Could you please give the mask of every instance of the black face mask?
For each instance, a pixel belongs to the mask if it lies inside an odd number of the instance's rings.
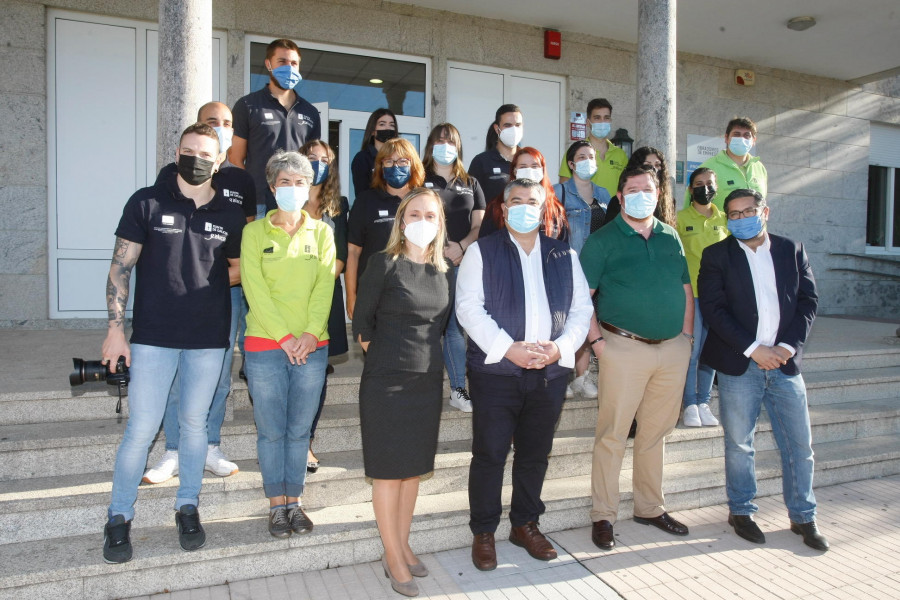
[[[386,129],[384,130],[378,130],[374,132],[374,136],[376,140],[382,143],[386,142],[398,136],[396,129]]]
[[[180,154],[177,165],[177,169],[180,176],[190,185],[195,186],[203,184],[211,178],[213,173],[214,161],[207,160],[196,156]]]
[[[716,188],[712,186],[703,186],[694,188],[691,189],[692,200],[701,205],[708,205],[716,194]]]

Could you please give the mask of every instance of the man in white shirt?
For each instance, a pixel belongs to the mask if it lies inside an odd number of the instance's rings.
[[[459,268],[456,301],[457,318],[468,334],[467,364],[473,407],[473,454],[469,477],[470,527],[474,536],[472,551],[473,564],[482,571],[497,568],[494,537],[502,513],[501,494],[504,467],[511,442],[515,439],[510,542],[525,548],[534,559],[551,560],[558,555],[550,542],[539,532],[538,521],[545,508],[540,497],[555,427],[564,401],[567,378],[574,365],[574,354],[585,338],[592,309],[587,285],[577,257],[567,244],[538,233],[545,201],[545,191],[537,181],[518,179],[506,184],[502,209],[506,227],[471,244]]]
[[[726,488],[730,511],[728,521],[738,536],[755,543],[765,543],[765,536],[753,519],[759,507],[753,503],[756,491],[754,435],[761,406],[765,405],[781,456],[784,500],[789,514],[791,531],[802,536],[805,545],[824,552],[830,547],[816,525],[816,503],[812,487],[814,463],[805,385],[800,370],[803,348],[816,313],[818,299],[813,275],[803,245],[766,232],[769,210],[762,195],[754,189],[740,189],[732,192],[723,200],[731,237],[704,249],[698,280],[700,310],[710,330],[699,360],[717,370],[721,420],[725,433]]]

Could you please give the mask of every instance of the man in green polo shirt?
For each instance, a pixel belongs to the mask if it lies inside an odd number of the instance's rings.
[[[709,168],[715,173],[718,184],[717,190],[712,203],[721,210],[725,199],[735,189],[752,189],[758,191],[765,198],[767,194],[767,170],[759,158],[750,154],[750,150],[755,146],[757,139],[757,125],[748,117],[737,117],[728,122],[725,135],[726,148],[702,163],[699,168]],[[687,186],[685,190],[684,207],[691,206],[691,190]]]
[[[612,130],[611,125],[612,106],[606,98],[597,98],[590,101],[587,107],[589,134],[587,139],[594,149],[597,169],[590,180],[595,184],[606,189],[612,198],[616,193],[620,176],[628,161],[626,153],[621,149],[609,142],[608,138]],[[572,178],[572,172],[564,155],[559,171],[559,178],[561,184]]]
[[[634,522],[655,526],[673,535],[687,535],[689,529],[666,513],[662,488],[662,474],[665,438],[676,426],[693,339],[694,300],[684,251],[675,230],[652,216],[659,196],[654,171],[641,167],[625,170],[616,191],[623,210],[609,225],[591,234],[583,248],[580,260],[592,293],[596,292],[596,316],[587,339],[599,360],[599,408],[593,454],[592,481],[592,541],[604,551],[614,546],[613,525],[616,520],[619,501],[619,476],[630,426],[635,417],[638,422],[633,451]]]

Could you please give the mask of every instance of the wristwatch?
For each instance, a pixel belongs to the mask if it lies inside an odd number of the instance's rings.
[[[689,339],[690,343],[693,344],[695,340],[693,335],[682,332],[681,336],[682,335]]]

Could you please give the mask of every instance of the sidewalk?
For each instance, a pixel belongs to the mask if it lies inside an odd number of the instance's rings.
[[[726,524],[727,506],[721,505],[673,514],[692,528],[688,538],[676,538],[629,520],[616,525],[617,548],[607,553],[597,551],[591,542],[589,527],[554,533],[550,537],[559,551],[559,558],[546,564],[529,558],[522,549],[498,540],[498,570],[487,573],[478,572],[472,565],[467,548],[420,556],[432,574],[418,581],[421,598],[448,600],[580,599],[675,600],[731,598],[842,600],[856,598],[893,600],[900,597],[900,475],[816,489],[820,528],[830,541],[831,550],[824,554],[808,548],[788,528],[789,524],[780,495],[760,499],[757,521],[767,536],[766,546],[756,546],[737,537]],[[377,562],[320,571],[234,582],[225,585],[143,597],[139,600],[276,600],[299,599],[326,600],[397,599]]]

